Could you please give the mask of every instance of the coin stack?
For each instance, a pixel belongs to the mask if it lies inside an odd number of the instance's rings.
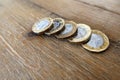
[[[109,40],[107,36],[102,32],[98,30],[92,30],[89,25],[83,24],[81,23],[77,24],[73,21],[65,21],[64,19],[60,18],[55,18],[53,19],[49,17],[45,17],[47,18],[43,18],[38,21],[33,25],[32,30],[35,34],[45,34],[51,36],[49,35],[53,35],[57,38],[62,39],[67,39],[69,42],[74,43],[81,43],[82,47],[89,51],[94,52],[100,52],[104,51],[108,48],[109,44]]]

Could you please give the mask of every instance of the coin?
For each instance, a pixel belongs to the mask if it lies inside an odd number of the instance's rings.
[[[53,19],[53,28],[49,31],[44,34],[50,35],[60,32],[64,27],[65,23],[64,19],[60,18],[57,18]]]
[[[76,27],[76,23],[72,21],[66,21],[65,24],[64,28],[65,26],[65,29],[59,34],[55,36],[58,38],[68,38],[72,36],[76,33],[77,29]]]
[[[82,45],[85,49],[93,52],[100,52],[104,51],[108,48],[109,44],[109,40],[107,36],[102,32],[97,30],[92,30],[92,34],[90,39],[87,43]]]
[[[70,39],[69,38],[69,42],[71,42],[78,43],[79,41],[79,43],[87,41],[90,37],[91,36],[91,32],[92,32],[90,27],[88,25],[84,24],[77,24],[77,34],[73,37]]]
[[[40,34],[50,29],[51,27],[52,29],[52,25],[53,21],[51,18],[47,17],[48,18],[43,18],[38,21],[33,25],[32,30],[34,33],[39,34]]]

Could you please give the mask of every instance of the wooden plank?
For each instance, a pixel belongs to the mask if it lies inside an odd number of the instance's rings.
[[[89,5],[100,8],[113,13],[120,15],[120,8],[119,10],[120,4],[120,0],[74,0],[78,2],[79,2],[79,1],[85,4]]]
[[[14,80],[18,79],[23,80],[31,80],[29,79],[35,80],[36,79],[31,70],[27,68],[22,64],[20,59],[16,56],[12,55],[17,52],[14,51],[14,50],[1,35],[0,37],[0,45],[1,43],[0,48],[0,79],[3,80]]]
[[[120,35],[119,28],[120,23],[116,23],[119,22],[120,16],[116,14],[100,9],[102,11],[100,18],[98,15],[99,11],[97,10],[98,8],[91,7],[83,4],[81,2],[81,6],[77,5],[80,3],[77,3],[71,0],[72,2],[74,6],[70,7],[71,3],[69,3],[70,0],[66,0],[61,1],[59,0],[53,0],[53,2],[52,3],[47,0],[45,0],[49,3],[45,3],[45,1],[35,0],[31,2],[32,1],[26,0],[27,1],[19,0],[6,0],[4,1],[0,1],[1,5],[2,5],[0,13],[1,18],[0,19],[0,52],[0,64],[1,62],[0,68],[2,68],[0,75],[0,79],[19,80],[19,79],[26,80],[80,80],[118,80],[120,77],[120,64],[119,53],[120,45],[119,41],[120,39],[118,36]],[[93,54],[85,50],[79,45],[77,45],[71,44],[63,40],[62,41],[57,39],[53,37],[49,37],[44,35],[40,36],[36,36],[30,33],[31,29],[31,27],[37,19],[48,16],[55,18],[53,17],[62,17],[65,19],[71,19],[77,22],[81,21],[94,26],[91,27],[94,28],[99,29],[105,32],[110,38],[112,42],[110,47],[106,52],[102,52],[105,54]],[[77,17],[82,15],[78,13],[77,12],[72,12],[75,7],[75,10],[76,11],[78,11],[77,7],[86,7],[80,12],[84,12],[83,16],[80,18]],[[69,15],[66,11],[62,10],[63,6],[66,6],[67,3],[68,7],[68,8],[64,10],[69,10],[70,14]],[[103,21],[105,21],[110,20],[108,19],[114,19],[111,21],[107,23]],[[55,5],[56,1],[59,3],[56,7],[52,6]],[[89,16],[86,10],[88,10],[88,11],[90,15]],[[113,28],[113,25],[115,30],[109,28]],[[72,10],[69,8],[73,8]],[[90,19],[92,20],[88,20],[88,18]]]

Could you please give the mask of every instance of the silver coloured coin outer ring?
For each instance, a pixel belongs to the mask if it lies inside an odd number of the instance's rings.
[[[36,34],[41,34],[48,30],[52,28],[53,20],[52,18],[48,17],[44,18],[43,18],[34,23],[34,25],[32,27],[32,31]],[[35,26],[36,28],[35,24],[43,20],[45,20],[46,19],[50,21],[50,24],[48,26],[41,30],[35,30]]]
[[[71,21],[66,21],[65,24],[69,23],[73,25],[73,29],[70,33],[64,34],[59,34],[55,36],[58,38],[68,38],[74,35],[77,31],[76,25],[77,25],[75,22]]]
[[[44,34],[50,35],[54,34],[60,31],[64,28],[65,23],[64,19],[60,18],[54,18],[53,21],[54,23],[54,20],[61,20],[62,21],[62,25],[57,29],[53,31],[47,32]],[[54,25],[53,24],[53,26],[54,26]]]
[[[102,36],[104,41],[104,44],[99,48],[94,48],[90,46],[87,45],[87,43],[82,45],[82,47],[89,51],[94,52],[102,52],[106,50],[109,46],[110,42],[109,44],[109,40],[107,36],[102,32],[98,30],[92,30],[92,33],[98,34]]]
[[[90,38],[92,31],[90,27],[91,26],[89,26],[85,24],[79,23],[81,24],[77,24],[77,28],[81,27],[85,27],[87,31],[87,33],[84,37],[79,39],[80,38],[76,39],[74,38],[67,40],[70,42],[76,43],[80,42],[84,42],[88,40]]]

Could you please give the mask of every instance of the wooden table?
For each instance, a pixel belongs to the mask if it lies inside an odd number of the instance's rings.
[[[120,0],[0,0],[0,80],[120,80]],[[87,51],[80,46],[82,45],[71,44],[68,42],[64,40],[60,40],[55,38],[56,37],[51,37],[43,35],[39,36],[36,36],[31,33],[31,28],[35,21],[36,21],[40,18],[44,18],[42,17],[61,17],[65,19],[66,20],[72,20],[78,23],[84,23],[90,25],[92,29],[97,29],[102,31],[110,38],[110,42],[111,44],[108,50],[102,53],[98,54],[92,53]]]

